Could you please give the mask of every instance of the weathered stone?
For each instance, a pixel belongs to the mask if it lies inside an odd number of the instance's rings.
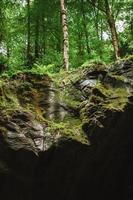
[[[0,198],[6,200],[29,200],[42,199],[53,200],[55,197],[59,200],[64,200],[105,199],[110,200],[114,199],[121,200],[129,200],[133,199],[133,185],[132,181],[133,175],[133,160],[132,156],[133,146],[133,96],[132,89],[133,61],[131,59],[126,61],[122,61],[106,69],[92,69],[86,68],[82,77],[80,77],[73,83],[66,84],[61,92],[58,85],[54,89],[54,84],[48,76],[41,77],[40,75],[36,76],[29,74],[24,75],[22,74],[11,79],[12,83],[8,87],[12,86],[14,99],[10,100],[10,106],[6,98],[7,107],[0,108]],[[91,144],[89,145],[83,143],[77,138],[81,137],[78,127],[71,123],[75,117],[79,118],[78,125],[81,125]],[[65,119],[67,126],[67,131],[74,130],[66,135],[64,129]],[[75,98],[77,103],[69,104],[67,95],[72,102]],[[20,82],[24,90],[19,91],[19,86]],[[16,108],[16,99],[19,99],[19,103]],[[17,81],[17,90],[13,89]],[[62,98],[63,92],[65,99]],[[25,81],[31,84],[25,84]],[[58,94],[58,88],[61,95]]]

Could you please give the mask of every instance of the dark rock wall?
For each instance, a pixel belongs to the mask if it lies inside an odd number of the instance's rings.
[[[131,200],[133,197],[133,161],[132,157],[133,147],[133,136],[132,132],[133,128],[133,108],[129,107],[119,118],[115,127],[105,129],[104,138],[100,138],[101,142],[96,145],[87,146],[74,141],[61,142],[58,147],[54,147],[43,153],[40,153],[39,158],[31,152],[20,150],[17,152],[8,152],[8,155],[3,156],[6,161],[6,165],[8,162],[9,172],[8,170],[4,173],[0,175],[0,194],[2,199],[25,200],[43,199],[52,200],[52,199],[65,200],[99,199],[104,199]]]
[[[5,119],[0,118],[0,125],[4,128],[0,130],[0,199],[5,200],[31,200],[42,199],[51,200],[55,199],[62,200],[98,200],[96,199],[110,200],[114,199],[119,200],[133,200],[133,158],[132,154],[133,150],[133,113],[132,90],[132,62],[126,61],[117,69],[128,79],[118,80],[112,76],[108,75],[106,71],[90,72],[80,81],[76,82],[76,87],[83,92],[84,98],[87,98],[87,95],[92,93],[99,98],[95,104],[84,106],[80,109],[86,108],[87,120],[83,124],[83,129],[92,144],[90,146],[68,138],[63,138],[56,143],[50,144],[50,148],[44,151],[36,151],[36,147],[32,148],[31,142],[27,144],[27,140],[18,140],[17,136],[14,144],[23,144],[21,148],[13,148],[7,138],[9,129],[14,129],[14,123],[18,124],[20,132],[16,127],[14,132],[19,135],[19,133],[24,131],[25,126],[21,126],[23,124],[17,122],[7,123],[6,130],[5,129]],[[115,110],[116,100],[113,105],[113,109],[105,109],[104,118],[101,114],[103,111],[102,109],[106,100],[110,101],[109,97],[100,90],[93,88],[96,83],[95,79],[100,76],[100,80],[104,81],[108,85],[115,84],[111,87],[123,87],[127,90],[130,88],[129,102],[124,103],[120,108],[116,109]],[[28,119],[28,126],[26,123],[26,132],[24,132],[26,136],[30,131],[30,126],[33,130],[31,135],[35,137],[33,132],[41,131],[40,124],[36,123],[36,129],[33,122],[32,124],[29,116],[25,115],[23,119],[22,115],[19,122],[25,124],[24,120]],[[99,113],[99,104],[103,106],[100,107],[100,117],[98,119],[98,125],[96,120]],[[114,69],[113,67],[110,70],[112,74]],[[12,137],[8,139],[12,142]],[[121,95],[119,99],[123,99]],[[16,119],[18,119],[18,113]]]

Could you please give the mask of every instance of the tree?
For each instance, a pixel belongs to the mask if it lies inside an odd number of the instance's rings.
[[[84,0],[81,0],[81,10],[83,21],[84,32],[85,36],[86,44],[87,53],[89,54],[90,52],[89,41],[88,37],[88,33],[86,19],[86,15],[84,7]]]
[[[104,13],[107,19],[108,24],[110,29],[112,41],[112,43],[114,50],[115,58],[118,59],[120,58],[120,44],[116,28],[115,20],[113,11],[110,5],[109,0],[98,0],[92,1],[94,0],[88,0],[89,2],[90,3],[99,10]],[[115,5],[115,1],[113,1],[112,4],[114,3]]]
[[[116,28],[115,21],[112,10],[111,11],[110,6],[108,0],[104,0],[105,6],[105,11],[107,18],[108,23],[110,28],[112,40],[112,43],[114,48],[115,58],[118,59],[120,58],[120,49],[118,36]]]
[[[40,18],[39,5],[39,1],[37,0],[35,2],[36,15],[35,16],[35,61],[39,56],[39,34],[40,22]]]
[[[31,37],[31,23],[30,25],[31,21],[30,8],[30,0],[27,0],[27,65],[30,66],[31,64],[31,51],[30,53],[31,49],[31,45],[30,43]]]
[[[63,46],[64,62],[64,68],[67,72],[69,68],[69,46],[68,31],[67,16],[67,11],[66,9],[64,0],[60,0],[61,6],[62,23],[63,34],[64,38],[63,42]]]
[[[61,64],[63,63],[65,71],[69,69],[69,59],[71,62],[71,67],[76,68],[88,60],[101,60],[108,63],[114,60],[114,58],[119,59],[121,52],[121,56],[132,54],[133,48],[133,37],[132,8],[133,4],[131,0],[55,0],[0,0],[0,53],[2,58],[0,62],[6,61],[7,70],[22,70],[24,66],[28,66],[32,67],[36,63],[37,65],[46,66],[50,64],[53,68],[53,72],[59,72]],[[69,36],[68,33],[68,27],[67,20],[69,20]],[[67,10],[69,14],[69,19],[67,15]],[[111,50],[113,46],[114,51]],[[64,57],[64,63],[62,58],[62,57]],[[70,43],[70,49],[68,48]]]

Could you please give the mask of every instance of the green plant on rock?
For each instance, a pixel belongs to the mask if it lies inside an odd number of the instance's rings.
[[[59,137],[65,137],[67,138],[76,140],[86,144],[88,144],[88,141],[85,135],[82,130],[82,125],[81,120],[73,118],[67,118],[62,122],[57,122],[59,123],[51,121],[48,122],[49,126],[48,129],[50,133],[56,135],[54,136],[59,135],[61,136]]]

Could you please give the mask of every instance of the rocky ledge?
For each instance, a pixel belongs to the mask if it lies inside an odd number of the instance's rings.
[[[10,78],[1,78],[0,83],[0,193],[1,199],[25,200],[44,199],[51,200],[55,198],[59,200],[74,200],[95,199],[99,198],[111,200],[116,199],[130,200],[133,199],[133,184],[132,180],[133,174],[132,170],[133,166],[132,152],[133,148],[133,136],[132,132],[133,128],[133,58],[131,57],[106,67],[101,63],[85,64],[76,71],[57,75],[51,78],[46,75],[38,75],[30,73],[20,73]]]

